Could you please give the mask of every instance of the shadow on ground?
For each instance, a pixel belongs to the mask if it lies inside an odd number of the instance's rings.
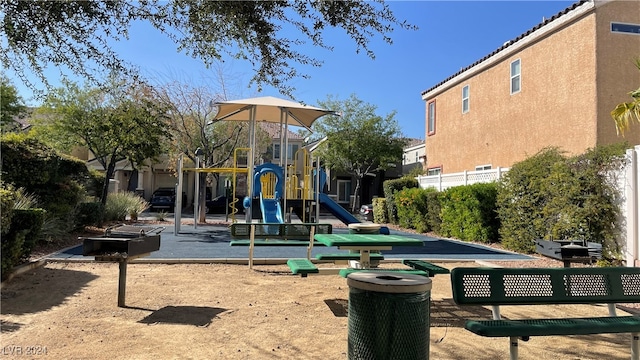
[[[211,324],[211,323],[216,316],[227,311],[227,309],[213,307],[191,306],[167,306],[155,311],[138,322],[145,324],[153,325],[158,323],[190,325],[201,327],[205,327]]]
[[[3,286],[1,293],[2,306],[0,310],[0,314],[11,314],[18,315],[41,312],[62,304],[70,297],[79,292],[91,281],[97,278],[97,276],[88,272],[60,269],[53,269],[41,267],[13,279]],[[58,285],[55,292],[40,290],[40,286],[54,281]],[[3,324],[3,331],[5,328],[5,324]]]

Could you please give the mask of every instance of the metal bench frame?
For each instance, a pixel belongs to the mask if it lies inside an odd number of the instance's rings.
[[[493,320],[468,320],[465,325],[466,329],[482,336],[497,337],[510,337],[510,359],[518,359],[518,339],[528,340],[530,336],[559,335],[577,335],[607,333],[631,333],[631,360],[639,360],[640,316],[617,316],[615,303],[640,303],[640,268],[628,267],[598,267],[596,268],[456,268],[451,271],[453,298],[457,305],[492,305]],[[596,317],[573,319],[539,319],[501,320],[499,305],[543,305],[545,304],[608,304],[609,317]]]
[[[249,243],[236,243],[232,245],[249,245],[249,268],[253,270],[253,265],[254,249],[256,245],[256,239],[260,239],[260,246],[307,246],[307,259],[310,259],[314,243],[314,237],[315,233],[332,233],[332,225],[319,223],[233,223],[230,228],[232,238],[241,238],[245,239],[249,235]],[[267,240],[275,240],[270,245]],[[291,244],[286,242],[291,240]],[[306,242],[302,243],[303,239]]]

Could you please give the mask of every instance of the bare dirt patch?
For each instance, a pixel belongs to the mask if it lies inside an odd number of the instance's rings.
[[[0,318],[2,335],[0,358],[99,359],[316,359],[329,360],[346,358],[348,349],[348,308],[349,290],[346,280],[336,275],[301,277],[291,275],[285,265],[260,265],[251,270],[245,265],[213,264],[128,264],[126,307],[117,307],[118,264],[95,263],[50,263],[21,274],[2,284]],[[437,275],[432,281],[430,305],[430,359],[508,359],[508,340],[504,338],[482,338],[463,329],[467,318],[489,318],[490,309],[478,307],[460,308],[452,301],[449,275]],[[629,334],[566,337],[539,337],[520,343],[520,359],[629,359]],[[590,316],[607,315],[607,306],[564,306],[522,306],[502,309],[506,318]],[[36,259],[60,249],[80,244],[78,236],[102,234],[104,228],[96,228],[82,234],[74,234],[65,240],[39,247],[31,257]],[[507,261],[491,265],[515,267],[539,267],[562,266],[561,262],[541,257],[533,261]],[[467,263],[438,263],[447,268],[488,265]],[[628,311],[638,313],[636,304],[623,308]],[[381,267],[398,267],[398,264],[383,263]]]
[[[349,289],[345,279],[335,275],[300,277],[290,275],[286,266],[255,266],[253,271],[245,265],[211,264],[129,264],[127,278],[126,307],[117,307],[118,265],[110,263],[50,263],[17,276],[3,285],[1,314],[3,358],[24,358],[15,353],[39,350],[42,354],[25,358],[83,359],[310,359],[334,360],[347,358]],[[490,310],[478,307],[460,309],[451,300],[450,281],[448,275],[437,275],[432,282],[431,299],[430,358],[435,359],[489,359],[508,358],[508,339],[481,338],[463,329],[464,320],[470,317],[487,317]],[[623,359],[629,357],[629,334],[588,336],[533,338],[520,346],[521,359]],[[569,306],[557,307],[537,306],[503,310],[503,315],[514,318],[532,316],[593,316],[597,313],[607,314],[607,306]],[[441,263],[445,267],[478,266],[473,263]],[[399,264],[383,264],[382,267],[397,267]]]

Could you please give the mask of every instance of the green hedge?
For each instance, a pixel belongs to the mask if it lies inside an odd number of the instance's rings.
[[[386,207],[388,222],[394,224],[398,224],[397,209],[395,201],[395,193],[402,190],[406,188],[417,188],[419,185],[416,179],[408,177],[403,177],[403,178],[384,181],[383,186],[384,193],[386,200]]]
[[[497,184],[493,183],[480,183],[466,186],[459,186],[447,189],[441,199],[441,218],[440,233],[445,236],[467,241],[475,241],[489,243],[498,241],[499,222],[495,212],[496,204]]]
[[[623,168],[626,161],[624,155],[628,144],[622,143],[613,145],[596,147],[578,156],[567,157],[558,148],[548,148],[521,162],[514,164],[500,182],[497,200],[497,210],[501,222],[500,233],[503,245],[508,249],[520,252],[535,252],[535,239],[556,240],[583,240],[603,244],[603,255],[608,258],[620,258],[621,252],[616,240],[620,231],[616,226],[619,216],[619,194],[615,180],[610,174]]]
[[[39,239],[41,238],[41,232],[44,221],[45,213],[44,209],[35,209],[21,210],[14,210],[9,229],[5,235],[1,237],[1,262],[2,278],[5,279],[11,269],[18,264],[24,259],[28,257]]]
[[[386,209],[387,207],[386,202],[386,198],[374,198],[372,202],[374,214],[374,223],[381,224],[385,224],[389,222]]]
[[[10,227],[13,210],[15,199],[13,187],[9,184],[2,183],[0,189],[0,235],[3,235],[7,233]]]
[[[428,203],[429,199],[428,194],[435,192],[435,189],[405,188],[404,190],[398,191],[395,195],[395,199],[397,207],[398,222],[400,226],[407,228],[412,228],[421,233],[431,231],[428,220]]]

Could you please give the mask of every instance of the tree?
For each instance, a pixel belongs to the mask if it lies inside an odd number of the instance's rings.
[[[294,88],[285,84],[291,79],[305,75],[294,68],[294,63],[310,66],[321,66],[322,62],[297,50],[309,45],[329,49],[333,48],[323,41],[323,31],[328,28],[342,28],[356,43],[356,52],[365,51],[369,57],[374,58],[374,53],[369,47],[370,40],[378,35],[387,43],[392,44],[389,34],[397,29],[417,29],[412,25],[398,20],[382,0],[371,1],[212,1],[178,0],[167,1],[147,0],[134,2],[114,1],[34,1],[8,0],[1,2],[0,9],[7,46],[0,53],[1,64],[16,71],[25,84],[31,84],[25,74],[31,70],[47,85],[43,70],[51,65],[69,69],[74,73],[96,81],[100,69],[128,73],[132,67],[120,59],[109,45],[109,41],[127,39],[130,24],[137,21],[147,22],[175,42],[178,50],[200,59],[208,66],[222,58],[224,54],[251,62],[256,72],[251,81],[260,87],[265,84],[273,85],[289,96]],[[285,31],[295,35],[291,38],[282,35]]]
[[[618,104],[611,114],[615,122],[617,133],[624,135],[624,132],[628,130],[630,125],[633,121],[640,123],[640,87],[638,89],[629,93],[633,99],[631,102]],[[636,66],[640,71],[640,56],[635,61]]]
[[[48,95],[44,104],[38,112],[47,116],[35,121],[37,125],[46,126],[49,133],[54,134],[50,139],[67,138],[78,145],[87,147],[106,171],[105,180],[101,196],[102,204],[106,203],[109,181],[114,176],[116,164],[119,160],[127,159],[135,170],[148,159],[153,160],[166,151],[162,145],[165,140],[171,136],[165,124],[166,110],[150,97],[147,89],[142,86],[127,86],[113,79],[109,91],[87,88],[80,88],[76,83],[67,82],[65,87],[56,89]],[[68,143],[59,142],[57,146],[68,146]]]
[[[3,74],[0,78],[0,125],[3,132],[8,131],[12,131],[19,127],[16,119],[25,115],[27,109],[22,98],[20,97],[16,88],[10,80]]]
[[[211,91],[209,87],[197,87],[176,81],[154,87],[154,97],[168,109],[166,122],[172,134],[172,140],[167,148],[171,159],[175,160],[182,153],[194,163],[196,158],[195,151],[201,149],[204,166],[208,168],[233,167],[233,158],[235,149],[248,147],[248,123],[212,120],[215,116],[213,103],[227,100],[224,92],[216,94]],[[256,157],[263,153],[270,142],[267,134],[258,128],[256,132],[258,150],[253,152]],[[201,176],[199,188],[203,190],[198,194],[201,204],[205,198],[204,188],[206,183],[205,176]],[[199,216],[199,221],[205,222],[204,206]],[[219,174],[211,173],[210,178],[219,179]]]
[[[319,101],[319,106],[326,109],[331,109],[342,116],[328,115],[315,122],[312,127],[314,140],[325,138],[328,139],[319,146],[319,155],[326,165],[335,171],[348,173],[356,178],[355,194],[359,195],[361,182],[364,177],[387,169],[401,160],[406,140],[402,137],[399,125],[395,119],[395,111],[383,117],[376,115],[376,106],[364,102],[352,94],[347,100],[339,100],[330,96],[324,101]]]

